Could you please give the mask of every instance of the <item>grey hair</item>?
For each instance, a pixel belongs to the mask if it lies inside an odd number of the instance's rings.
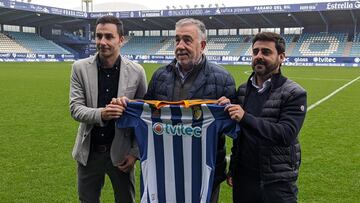
[[[198,29],[198,33],[201,39],[206,41],[207,38],[206,33],[206,28],[203,22],[199,20],[192,18],[183,18],[176,22],[175,28],[178,28],[187,25],[195,25]]]

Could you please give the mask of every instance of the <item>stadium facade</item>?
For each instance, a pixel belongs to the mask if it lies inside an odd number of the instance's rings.
[[[177,20],[186,17],[192,17],[202,20],[208,28],[208,40],[206,52],[209,59],[218,63],[229,64],[251,64],[251,38],[258,32],[264,30],[277,32],[283,35],[287,43],[287,55],[286,64],[291,65],[318,66],[351,66],[360,67],[360,0],[318,3],[255,6],[239,7],[207,8],[130,11],[108,12],[85,12],[39,5],[9,0],[0,0],[0,61],[69,61],[86,57],[95,53],[96,49],[94,41],[94,25],[97,18],[106,15],[113,15],[123,20],[126,32],[126,43],[122,49],[122,54],[128,58],[139,62],[156,63],[166,63],[173,59],[174,39],[174,27]]]

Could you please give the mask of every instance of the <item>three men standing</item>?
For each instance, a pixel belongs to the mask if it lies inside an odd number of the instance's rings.
[[[78,162],[78,181],[79,197],[82,202],[98,202],[101,189],[104,183],[104,175],[108,174],[112,182],[116,202],[134,202],[134,187],[133,166],[139,154],[132,130],[115,129],[114,120],[120,117],[125,109],[127,99],[138,99],[175,101],[187,99],[218,99],[219,105],[227,105],[226,109],[233,120],[237,121],[241,127],[241,133],[233,145],[228,183],[233,186],[233,202],[297,202],[297,188],[296,183],[300,161],[300,146],[298,140],[298,135],[306,114],[306,91],[297,84],[281,74],[280,67],[285,58],[285,40],[277,33],[258,33],[253,40],[252,64],[253,72],[246,84],[241,85],[236,94],[234,79],[225,69],[207,60],[204,51],[206,44],[206,26],[199,20],[188,18],[179,20],[175,27],[175,59],[170,63],[158,69],[153,75],[146,92],[146,77],[142,67],[120,56],[120,47],[123,42],[123,30],[121,22],[114,17],[106,16],[98,20],[96,30],[96,43],[99,51],[97,55],[74,63],[71,76],[70,99],[70,108],[72,117],[81,123],[73,152],[74,157]],[[218,144],[215,173],[211,202],[218,202],[220,183],[226,179],[225,138],[221,135]]]

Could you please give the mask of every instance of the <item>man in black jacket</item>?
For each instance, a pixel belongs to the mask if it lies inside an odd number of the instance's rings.
[[[253,38],[252,53],[252,66],[253,72],[247,83],[241,85],[238,90],[237,97],[237,104],[232,104],[225,107],[232,119],[238,121],[241,127],[241,133],[233,144],[228,182],[233,188],[233,201],[250,203],[255,202],[297,202],[297,193],[298,191],[296,183],[300,164],[300,145],[298,141],[298,135],[303,123],[306,112],[306,91],[300,86],[282,75],[280,69],[281,65],[285,58],[285,41],[279,34],[268,32],[263,32],[258,34]],[[229,99],[223,97],[219,99],[219,105],[225,105],[230,103]]]
[[[222,67],[208,61],[203,53],[206,45],[206,33],[205,26],[201,21],[190,18],[180,19],[176,24],[175,49],[175,59],[169,64],[158,69],[153,75],[144,99],[163,100],[177,101],[187,99],[218,99],[222,96],[233,98],[235,95],[235,85],[233,77]],[[218,149],[217,153],[215,175],[212,193],[211,202],[217,202],[220,188],[220,183],[226,179],[225,142],[225,136],[220,136],[218,144]]]
[[[175,59],[169,64],[159,68],[153,75],[149,84],[147,93],[143,98],[147,100],[159,100],[176,101],[188,99],[218,99],[222,96],[229,98],[235,98],[235,83],[231,74],[222,67],[209,61],[203,53],[206,45],[206,29],[204,24],[198,20],[190,18],[185,18],[180,20],[176,23],[175,50]],[[225,135],[220,135],[218,145],[214,182],[212,188],[211,203],[217,203],[220,189],[220,183],[226,179],[226,162]],[[112,102],[126,106],[126,99],[119,98]]]

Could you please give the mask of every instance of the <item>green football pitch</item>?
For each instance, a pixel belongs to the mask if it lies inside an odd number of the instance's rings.
[[[0,63],[0,198],[0,202],[35,202],[77,202],[76,177],[76,164],[71,155],[78,123],[72,119],[68,109],[69,80],[71,63]],[[308,111],[304,125],[299,136],[302,147],[302,161],[298,183],[299,187],[299,202],[359,202],[360,198],[360,97],[360,68],[330,67],[285,67],[281,68],[285,75],[302,85],[308,91]],[[225,66],[234,77],[238,85],[246,80],[251,70],[250,66]],[[220,201],[226,203],[231,202],[231,188],[223,182],[221,190]],[[113,202],[111,185],[107,178],[102,195],[102,202]],[[159,65],[153,64],[144,64],[148,80]],[[139,173],[137,169],[137,202],[139,202]],[[230,138],[227,143],[228,154],[231,147]]]

